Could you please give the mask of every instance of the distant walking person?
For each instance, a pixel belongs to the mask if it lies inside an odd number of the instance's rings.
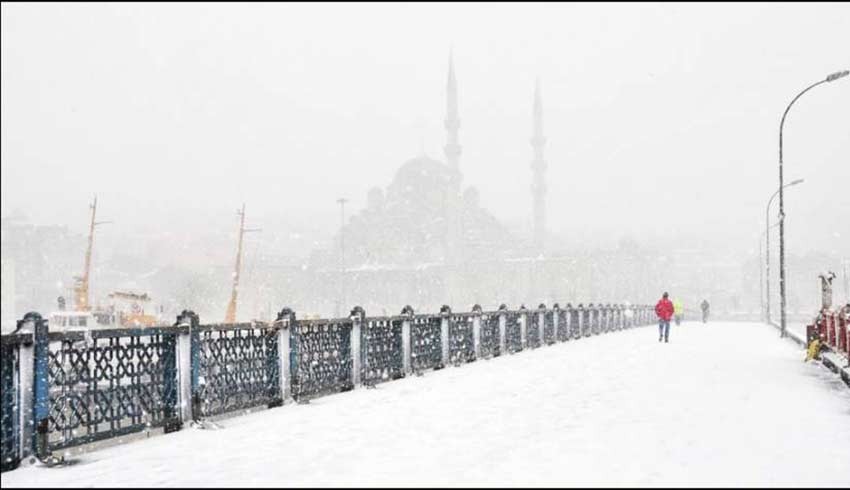
[[[701,304],[702,316],[702,322],[706,324],[709,313],[709,305],[708,300],[704,299]]]
[[[655,306],[655,312],[659,319],[659,342],[661,342],[663,337],[664,342],[668,342],[670,324],[670,320],[674,312],[674,307],[672,303],[668,298],[668,293],[664,292],[662,297]]]
[[[681,324],[683,313],[683,305],[680,299],[676,298],[673,302],[674,308],[674,315],[675,321],[677,326]]]

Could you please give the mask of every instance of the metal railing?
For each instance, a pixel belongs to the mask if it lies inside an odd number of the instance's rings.
[[[436,314],[417,314],[408,306],[397,316],[370,317],[358,306],[345,318],[299,320],[288,307],[279,313],[275,322],[203,324],[193,311],[183,311],[174,325],[156,327],[49,331],[48,320],[33,312],[19,321],[16,333],[2,336],[2,470],[14,469],[24,458],[50,459],[51,452],[161,427],[167,433],[181,429],[181,425],[257,407],[276,407],[288,400],[305,403],[314,398],[439,369],[576,339],[648,324],[655,318],[649,305],[584,305],[547,308],[542,304],[536,309],[509,310],[506,305],[487,313],[476,304],[471,312],[455,313],[446,305]]]

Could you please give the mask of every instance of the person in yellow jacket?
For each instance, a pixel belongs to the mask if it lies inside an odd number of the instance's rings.
[[[806,362],[815,359],[819,359],[820,345],[820,341],[819,337],[814,337],[810,342],[807,349],[807,355],[805,360]]]
[[[674,315],[675,321],[677,326],[680,325],[683,314],[683,305],[680,299],[676,299],[673,301],[674,311]]]

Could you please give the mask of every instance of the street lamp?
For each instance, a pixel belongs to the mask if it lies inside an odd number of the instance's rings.
[[[767,322],[770,323],[771,319],[770,314],[770,269],[769,234],[768,229],[778,225],[778,223],[771,226],[769,224],[769,210],[774,198],[778,195],[780,191],[779,189],[773,193],[768,202],[766,209],[766,213],[765,230],[763,234],[766,238],[765,252],[766,251],[765,263],[766,297],[767,301],[765,314]],[[802,183],[805,179],[797,179],[782,187],[788,187]]]
[[[769,323],[769,317],[767,313],[765,289],[765,268],[762,267],[763,247],[762,242],[764,238],[768,233],[768,230],[778,226],[778,221],[762,232],[758,240],[759,246],[759,270],[760,278],[759,276],[760,288],[760,305],[761,321]],[[769,301],[769,296],[767,296],[767,300]]]
[[[786,333],[786,297],[784,243],[784,209],[783,186],[783,130],[786,117],[790,109],[797,100],[804,94],[816,86],[828,82],[832,82],[848,75],[850,71],[845,70],[830,74],[826,78],[815,83],[806,88],[791,100],[784,112],[780,123],[779,140],[779,204],[780,208],[779,212],[780,234],[780,284],[781,306],[781,337],[785,337]]]

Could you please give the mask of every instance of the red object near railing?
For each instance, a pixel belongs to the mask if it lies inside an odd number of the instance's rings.
[[[826,311],[823,316],[824,318],[827,340],[827,345],[834,349],[836,347],[835,312],[831,311]]]
[[[847,331],[850,327],[850,306],[845,306],[841,311],[836,313],[836,320],[838,333],[837,334],[837,350],[849,356],[850,356],[850,332]]]
[[[850,306],[845,306],[838,311],[832,310],[821,310],[814,322],[806,327],[807,337],[807,341],[811,341],[812,337],[817,335],[821,342],[830,349],[837,353],[841,353],[850,357]]]

